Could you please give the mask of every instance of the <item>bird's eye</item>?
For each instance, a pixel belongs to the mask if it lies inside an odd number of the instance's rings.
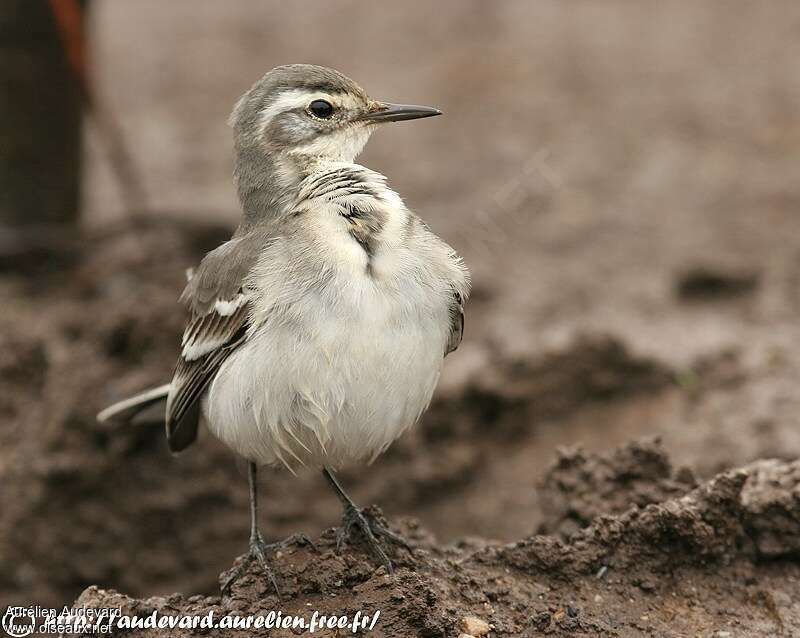
[[[326,100],[319,99],[311,102],[308,108],[311,113],[316,117],[322,119],[326,119],[331,117],[334,111],[334,107]]]

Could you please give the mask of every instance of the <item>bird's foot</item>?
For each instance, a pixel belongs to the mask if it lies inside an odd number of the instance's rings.
[[[304,534],[300,533],[292,535],[283,540],[267,544],[258,531],[255,536],[251,537],[248,552],[241,559],[238,565],[232,569],[223,582],[221,588],[223,594],[230,593],[231,586],[245,573],[252,562],[256,560],[272,585],[275,592],[280,600],[281,595],[274,572],[268,560],[267,556],[285,548],[291,544],[308,546],[316,550],[316,545]]]
[[[341,553],[344,543],[353,539],[353,533],[357,531],[368,546],[374,557],[378,559],[391,575],[395,569],[378,539],[380,538],[411,551],[412,547],[405,538],[389,529],[377,519],[375,515],[367,509],[360,509],[349,503],[345,507],[342,517],[342,523],[336,534],[336,542],[337,552]]]

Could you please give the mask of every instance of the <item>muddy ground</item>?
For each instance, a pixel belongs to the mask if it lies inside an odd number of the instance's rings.
[[[590,525],[562,539],[538,534],[506,545],[474,540],[443,548],[413,522],[399,527],[415,544],[412,550],[397,549],[392,555],[396,568],[391,575],[362,553],[339,554],[330,531],[313,544],[292,544],[278,552],[274,565],[280,573],[280,600],[261,570],[253,567],[223,596],[176,595],[138,600],[110,591],[88,588],[75,603],[79,607],[120,609],[124,614],[145,618],[154,613],[175,616],[232,616],[265,615],[269,609],[310,617],[310,609],[329,614],[380,613],[373,635],[399,637],[474,635],[555,636],[794,636],[800,629],[800,606],[797,600],[800,566],[790,560],[800,549],[800,464],[760,461],[739,471],[727,472],[692,490],[688,477],[671,474],[666,457],[656,444],[627,446],[604,458],[567,455],[548,472],[547,481],[568,504],[565,515],[598,513]],[[249,635],[291,636],[301,633],[288,628],[250,630]],[[611,467],[617,502],[604,500]],[[602,514],[620,507],[624,499],[647,505],[627,507],[621,515]],[[588,487],[573,510],[576,481]],[[173,629],[140,631],[147,636],[177,635]],[[349,635],[346,631],[321,631],[322,636]],[[212,636],[228,635],[223,629],[202,632]],[[666,492],[677,496],[659,501]]]
[[[457,636],[465,615],[490,621],[493,636],[800,636],[799,523],[800,389],[800,85],[796,83],[800,19],[796,3],[732,3],[724,10],[710,3],[414,3],[364,10],[362,4],[202,3],[108,2],[93,15],[98,83],[118,116],[146,180],[152,209],[144,222],[132,225],[121,212],[97,139],[89,138],[85,231],[35,260],[0,261],[0,495],[0,604],[107,603],[133,608],[245,610],[277,605],[257,571],[228,599],[219,600],[218,577],[245,548],[248,524],[244,469],[208,435],[178,458],[167,454],[161,427],[103,428],[92,417],[103,405],[169,377],[183,320],[177,301],[185,269],[228,235],[235,218],[226,112],[239,93],[272,64],[302,60],[331,64],[356,77],[376,96],[441,106],[447,117],[376,134],[362,161],[390,175],[393,186],[467,259],[475,278],[464,343],[447,361],[440,389],[424,421],[369,468],[354,468],[341,476],[358,502],[378,504],[390,522],[419,543],[413,554],[397,551],[398,575],[378,573],[361,549],[337,558],[330,542],[340,507],[317,475],[270,472],[262,477],[262,530],[272,540],[303,530],[317,541],[319,552],[294,546],[276,560],[284,593],[283,610],[381,608],[384,636]],[[348,36],[332,51],[324,39],[307,37],[320,24],[337,24]]]

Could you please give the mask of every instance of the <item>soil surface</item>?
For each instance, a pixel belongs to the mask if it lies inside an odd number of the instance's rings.
[[[96,82],[127,136],[151,199],[138,222],[122,214],[98,138],[89,135],[85,228],[42,254],[0,259],[0,606],[84,604],[166,612],[381,609],[377,630],[388,636],[450,636],[482,630],[468,615],[486,620],[493,636],[800,636],[800,469],[800,178],[800,84],[793,82],[800,57],[800,6],[796,3],[557,3],[413,2],[369,8],[354,0],[314,5],[264,2],[211,3],[107,0],[92,15]],[[397,574],[385,575],[357,543],[337,556],[331,528],[339,518],[339,502],[315,473],[263,472],[261,526],[268,541],[306,532],[318,548],[291,545],[273,560],[284,599],[279,603],[255,566],[227,598],[220,598],[219,577],[245,549],[249,526],[245,468],[205,432],[188,452],[172,458],[156,421],[118,429],[97,424],[93,416],[105,405],[170,377],[184,318],[177,301],[186,269],[229,236],[236,219],[227,113],[238,95],[269,67],[289,61],[322,62],[352,75],[376,97],[440,106],[447,116],[378,132],[361,161],[385,173],[411,206],[462,254],[475,276],[463,344],[446,362],[439,391],[423,420],[370,467],[349,469],[340,478],[358,504],[378,504],[391,526],[416,541],[415,551],[393,550]],[[341,44],[307,36],[322,25],[339,25]]]
[[[549,470],[546,485],[564,494],[581,494],[577,507],[568,506],[568,514],[593,512],[592,523],[562,539],[538,534],[507,545],[473,540],[442,548],[414,522],[400,523],[399,529],[414,545],[391,553],[396,572],[389,574],[357,546],[338,551],[332,529],[309,545],[293,542],[276,553],[271,566],[278,575],[279,598],[261,568],[252,564],[226,595],[154,597],[140,600],[91,586],[76,600],[76,607],[116,609],[129,616],[203,617],[211,611],[220,623],[223,616],[265,616],[273,609],[310,619],[312,609],[327,615],[381,612],[371,635],[399,637],[475,635],[710,636],[792,636],[800,633],[800,565],[787,560],[800,552],[800,462],[760,461],[742,469],[724,473],[693,489],[691,477],[672,473],[667,459],[657,446],[633,444],[604,457],[564,456]],[[194,635],[192,631],[154,628],[136,633],[145,636]],[[255,628],[248,635],[291,636],[300,633],[291,629]],[[609,483],[620,485],[616,501],[606,499]],[[636,504],[614,515],[627,494]],[[204,635],[230,635],[223,629],[210,629]],[[562,512],[556,512],[550,526],[563,522]],[[327,629],[319,635],[347,635]]]

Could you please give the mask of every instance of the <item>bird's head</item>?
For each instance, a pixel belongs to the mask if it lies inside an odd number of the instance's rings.
[[[315,65],[297,64],[276,67],[257,82],[240,98],[231,115],[230,122],[233,127],[237,153],[264,155],[274,158],[284,157],[319,158],[351,162],[360,153],[376,126],[383,123],[423,118],[442,114],[439,110],[430,107],[387,103],[370,99],[364,90],[352,80],[335,70]]]

